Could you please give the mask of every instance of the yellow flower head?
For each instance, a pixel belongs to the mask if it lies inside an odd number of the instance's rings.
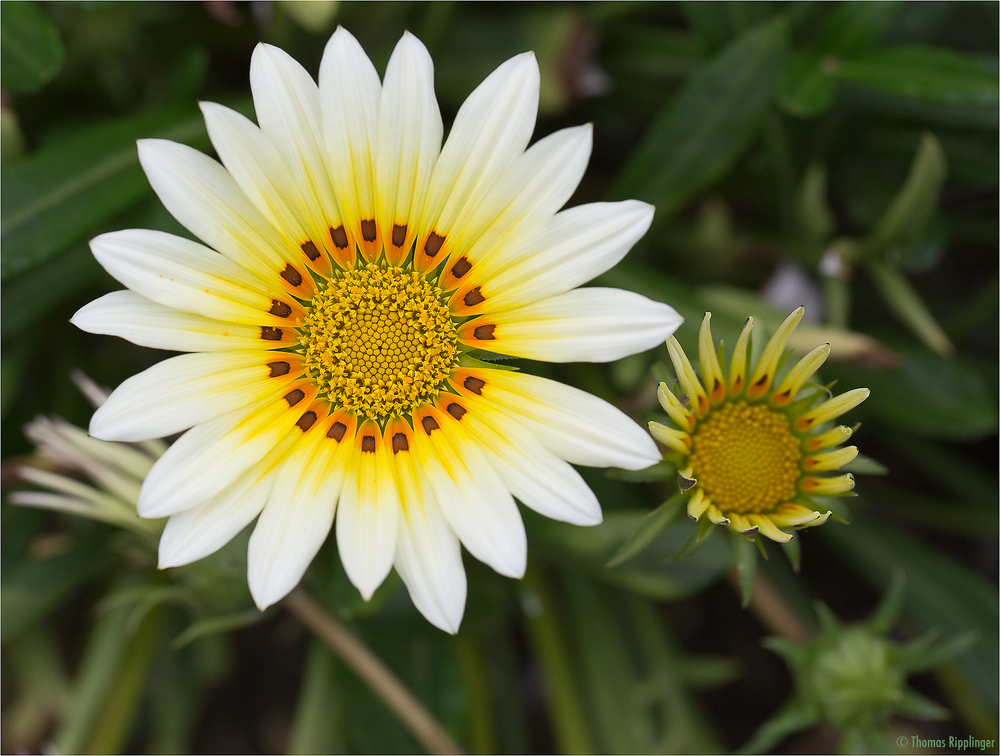
[[[869,390],[861,387],[832,398],[819,387],[805,385],[830,354],[829,344],[819,346],[804,357],[777,382],[788,338],[805,312],[801,307],[792,313],[770,339],[755,367],[749,364],[748,353],[753,320],[749,317],[737,341],[727,374],[712,339],[709,312],[703,320],[699,342],[699,377],[676,339],[671,335],[666,344],[678,378],[679,396],[660,382],[657,397],[675,427],[649,422],[650,433],[680,459],[681,487],[689,492],[688,514],[697,521],[703,516],[744,536],[760,534],[783,543],[793,537],[781,528],[800,528],[823,524],[832,513],[817,511],[813,496],[847,495],[855,486],[851,473],[831,475],[858,455],[856,446],[841,447],[852,436],[852,429],[842,425],[830,428],[828,423],[857,406],[869,396]]]

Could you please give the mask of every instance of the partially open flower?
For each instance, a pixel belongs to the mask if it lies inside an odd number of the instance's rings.
[[[842,425],[831,427],[830,422],[867,399],[870,390],[861,387],[832,398],[823,387],[806,384],[830,354],[830,345],[820,345],[803,358],[777,382],[776,378],[783,361],[787,340],[805,311],[801,307],[792,313],[769,341],[755,367],[749,364],[749,342],[754,320],[748,319],[737,341],[727,374],[723,369],[722,347],[716,350],[710,330],[710,313],[706,313],[700,332],[699,349],[700,379],[675,337],[667,339],[667,347],[678,378],[680,397],[661,382],[657,396],[674,427],[651,421],[650,432],[678,458],[682,488],[691,494],[686,510],[695,521],[704,516],[744,536],[758,534],[783,543],[793,537],[782,528],[801,528],[824,523],[832,513],[818,511],[812,496],[835,496],[847,494],[855,487],[850,473],[830,475],[858,456],[856,446],[841,447],[852,436],[852,429]]]

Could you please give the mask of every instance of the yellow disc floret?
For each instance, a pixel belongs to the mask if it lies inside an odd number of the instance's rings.
[[[697,426],[692,436],[692,452],[689,459],[692,472],[705,493],[721,510],[745,514],[768,512],[795,496],[801,461],[800,441],[790,430],[788,417],[765,406],[736,402],[719,408]]]
[[[377,419],[398,416],[414,409],[436,393],[457,362],[457,332],[447,306],[442,303],[441,291],[418,273],[370,264],[363,268],[339,272],[317,291],[299,328],[307,372],[332,402],[368,418]]]

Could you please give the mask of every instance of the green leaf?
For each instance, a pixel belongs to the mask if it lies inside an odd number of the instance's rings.
[[[771,99],[787,43],[787,29],[783,21],[775,20],[756,27],[739,38],[714,59],[691,76],[678,94],[656,119],[624,168],[613,193],[616,197],[639,197],[656,204],[660,221],[672,214],[699,192],[721,177],[742,154],[758,130],[763,112]]]
[[[867,261],[866,268],[881,296],[896,318],[929,348],[939,355],[948,356],[954,352],[954,347],[947,335],[932,314],[919,294],[896,264],[872,259]]]
[[[88,634],[75,680],[68,712],[52,739],[59,753],[84,753],[95,726],[102,714],[105,703],[118,680],[124,659],[128,653],[130,639],[126,630],[131,612],[128,606],[120,606],[99,616],[94,623]],[[124,590],[137,585],[138,579],[134,574],[120,579],[113,589]]]
[[[947,163],[939,141],[931,132],[924,132],[904,184],[898,192],[870,235],[864,241],[859,249],[862,254],[871,254],[884,251],[891,247],[904,247],[923,235],[937,205],[938,196],[947,174]]]
[[[735,567],[740,589],[741,602],[744,609],[749,605],[753,589],[757,567],[757,551],[752,540],[739,536],[733,536],[731,539],[733,548]]]
[[[257,623],[264,617],[264,613],[255,608],[244,611],[235,612],[223,615],[205,618],[194,622],[172,640],[170,645],[175,649],[180,649],[193,641],[208,635],[231,632]]]
[[[520,595],[527,638],[543,678],[549,705],[554,738],[560,753],[579,754],[595,752],[591,731],[581,696],[580,671],[572,661],[569,637],[570,628],[560,612],[547,575],[540,565],[533,564],[526,573]]]
[[[561,584],[563,600],[567,606],[576,648],[575,660],[581,682],[590,704],[592,728],[598,738],[596,752],[615,753],[652,753],[656,729],[648,707],[636,706],[634,691],[639,680],[639,672],[625,636],[624,614],[621,597],[609,588],[594,583],[575,571],[563,571]]]
[[[671,498],[649,513],[643,520],[640,526],[607,563],[607,567],[614,567],[634,557],[652,543],[679,515],[684,510],[686,497],[679,494]]]
[[[1000,100],[998,93],[998,77],[971,57],[950,49],[934,47],[909,46],[880,49],[849,60],[842,61],[837,73],[839,79],[861,87],[908,98],[954,107],[979,107],[996,109]]]
[[[905,572],[897,571],[893,576],[885,593],[868,620],[868,625],[875,634],[887,635],[897,623],[905,594],[906,581]]]
[[[829,71],[824,65],[824,60],[815,52],[797,52],[788,58],[779,78],[776,93],[776,101],[780,108],[790,115],[802,118],[813,117],[827,110],[833,102],[835,90],[834,83]]]
[[[837,4],[830,13],[823,27],[818,47],[822,53],[842,56],[850,56],[868,49],[878,41],[903,4],[899,2],[884,2],[872,0],[868,2],[850,2]]]
[[[189,106],[115,121],[93,127],[46,147],[5,170],[2,179],[2,220],[0,224],[0,241],[4,250],[0,268],[3,279],[28,270],[52,258],[75,242],[85,240],[105,223],[152,192],[138,162],[135,140],[145,137],[160,137],[202,146],[208,142],[201,118]]]
[[[546,519],[525,510],[524,517],[531,541],[543,544],[547,556],[561,563],[582,567],[598,579],[654,599],[671,600],[695,594],[719,578],[731,565],[731,554],[725,539],[712,539],[701,542],[688,558],[681,561],[668,561],[688,542],[697,539],[698,525],[683,517],[667,528],[646,548],[628,562],[612,568],[604,567],[621,545],[638,530],[647,512],[643,510],[606,510],[604,523],[591,528],[582,528]]]
[[[77,537],[66,550],[44,559],[25,561],[13,564],[4,570],[0,584],[0,638],[5,643],[38,622],[83,584],[107,567],[114,560],[102,532],[86,537]]]
[[[899,350],[904,363],[896,369],[882,370],[829,363],[824,367],[825,375],[838,376],[845,387],[865,386],[871,389],[871,396],[854,412],[874,415],[900,433],[910,433],[929,438],[952,439],[972,439],[981,438],[996,431],[997,421],[994,394],[978,371],[959,359],[941,357],[924,349],[900,345]]]
[[[680,8],[692,28],[711,50],[716,50],[722,47],[736,35],[755,23],[765,21],[772,13],[771,4],[763,2],[742,2],[737,0],[733,2],[719,3],[709,3],[693,1],[680,2]]]
[[[4,280],[0,284],[3,317],[0,321],[0,334],[5,340],[26,331],[31,325],[66,301],[73,295],[100,280],[107,279],[107,275],[92,255],[88,246],[80,244],[28,271]]]
[[[644,470],[633,471],[616,468],[608,468],[605,473],[607,477],[618,480],[636,483],[664,480],[675,477],[677,473],[676,464],[663,460]]]
[[[288,754],[343,753],[346,749],[339,734],[341,730],[340,720],[343,716],[343,703],[335,682],[336,659],[331,651],[319,641],[313,639],[310,643],[305,665],[304,676],[289,737]]]
[[[45,16],[34,2],[3,2],[0,18],[0,68],[3,88],[15,94],[30,94],[38,91],[56,75],[62,66],[65,55],[63,46],[57,29]]]
[[[163,613],[160,608],[149,613],[136,628],[126,629],[127,645],[119,668],[102,701],[100,710],[94,722],[84,753],[121,753],[135,722],[135,714],[143,694],[157,648],[162,622]]]

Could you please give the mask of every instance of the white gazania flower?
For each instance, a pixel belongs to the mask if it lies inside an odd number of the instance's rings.
[[[461,107],[444,147],[430,56],[417,38],[405,33],[390,59],[383,82],[354,37],[340,28],[327,44],[317,84],[282,50],[259,44],[251,63],[251,85],[259,125],[216,103],[201,106],[221,164],[190,148],[160,139],[139,142],[139,161],[167,210],[208,246],[149,229],[103,234],[91,243],[96,259],[130,290],[109,294],[78,311],[73,322],[89,332],[118,335],[145,346],[186,352],[125,381],[94,416],[90,432],[98,438],[126,441],[166,436],[191,428],[154,465],[142,487],[137,507],[144,518],[169,517],[159,547],[161,568],[185,564],[211,554],[258,517],[249,545],[249,586],[261,609],[281,599],[297,584],[336,520],[336,539],[346,574],[367,599],[395,566],[418,609],[437,627],[456,632],[464,610],[466,583],[459,545],[503,575],[521,577],[526,565],[526,537],[514,497],[546,516],[586,526],[601,521],[600,504],[570,464],[644,469],[661,458],[650,438],[623,413],[593,396],[552,381],[494,367],[471,358],[471,349],[550,361],[610,361],[660,344],[681,322],[675,310],[630,292],[577,287],[617,263],[650,225],[654,209],[641,202],[598,203],[557,212],[572,195],[590,158],[591,127],[559,130],[528,148],[538,103],[539,69],[531,53],[511,58],[488,77]]]

